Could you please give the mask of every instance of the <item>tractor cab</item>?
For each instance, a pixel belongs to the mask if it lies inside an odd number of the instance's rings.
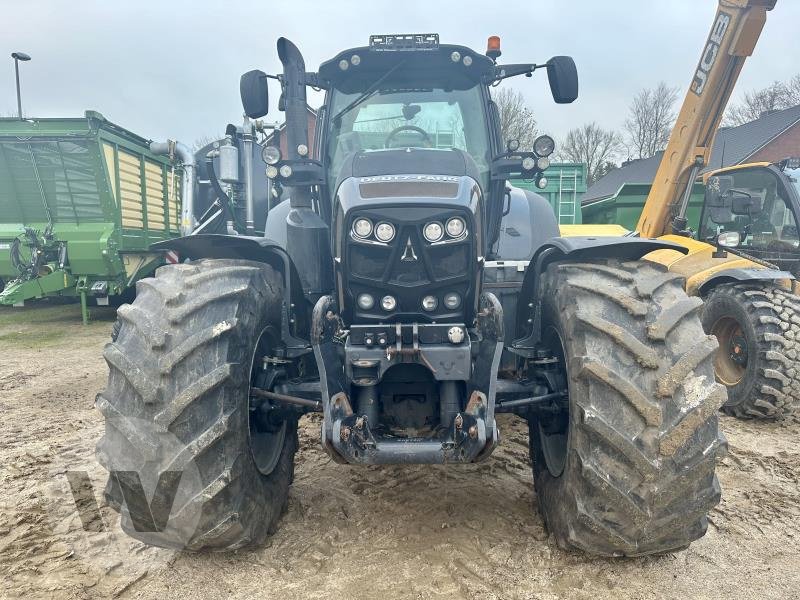
[[[706,192],[699,233],[699,239],[710,241],[722,240],[722,245],[758,259],[772,263],[796,276],[800,276],[800,237],[797,232],[800,215],[800,185],[797,180],[800,175],[800,159],[790,158],[775,164],[763,163],[731,167],[714,172],[706,180]]]

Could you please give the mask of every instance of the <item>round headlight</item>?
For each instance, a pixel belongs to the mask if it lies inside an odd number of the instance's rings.
[[[394,238],[395,234],[395,229],[392,225],[388,223],[382,222],[377,225],[375,231],[375,235],[378,240],[382,242],[390,242]]]
[[[266,168],[266,176],[271,179],[275,179],[279,174],[278,168],[272,165],[271,165]]]
[[[262,150],[262,158],[266,164],[270,165],[274,165],[278,163],[281,159],[281,154],[279,148],[274,146],[265,146]]]
[[[349,62],[345,59],[343,59],[339,61],[339,67],[342,71],[346,71],[349,67]]]
[[[438,299],[432,295],[427,295],[422,300],[422,308],[427,311],[432,311],[436,309],[438,305]]]
[[[547,185],[548,181],[546,177],[542,177],[536,182],[536,186],[540,189],[545,189]]]
[[[363,310],[370,310],[374,305],[374,298],[370,294],[362,293],[357,298],[357,303],[359,307]]]
[[[549,158],[545,157],[541,157],[536,161],[537,163],[538,168],[543,171],[550,167],[550,162]]]
[[[293,172],[291,166],[284,164],[286,165],[281,166],[279,170],[280,175],[285,178],[290,178]]]
[[[372,224],[370,220],[365,218],[360,218],[355,220],[353,224],[352,230],[355,236],[362,238],[367,238],[372,232]]]
[[[536,166],[536,161],[533,157],[525,157],[522,161],[522,169],[528,171],[534,170]]]
[[[425,238],[428,242],[436,242],[442,239],[444,234],[443,229],[441,223],[435,222],[431,222],[426,224],[423,230],[423,234]]]
[[[555,142],[550,136],[544,135],[538,137],[534,142],[533,148],[537,155],[543,157],[548,156],[553,153],[555,146]]]
[[[355,54],[353,55],[352,55],[350,60],[352,65],[356,66],[360,65],[361,59],[359,55]]]
[[[472,65],[473,60],[471,56],[464,56],[462,61],[464,65],[468,67]]]
[[[382,308],[386,311],[393,311],[396,307],[396,300],[393,296],[387,295],[381,299],[381,304]]]
[[[460,52],[456,51],[453,51],[451,55],[451,59],[452,61],[457,63],[461,60],[461,56]]]
[[[461,302],[461,298],[459,294],[455,292],[449,292],[444,297],[444,303],[445,307],[449,310],[455,310],[460,306]]]
[[[466,225],[463,219],[459,217],[455,217],[448,220],[446,224],[446,230],[448,235],[454,238],[460,237],[464,234],[466,229]]]
[[[304,144],[299,144],[297,147],[297,151],[299,155],[304,157],[308,155],[308,147]]]

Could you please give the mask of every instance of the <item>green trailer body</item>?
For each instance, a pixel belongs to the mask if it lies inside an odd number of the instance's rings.
[[[635,230],[646,200],[651,188],[651,184],[627,183],[622,185],[615,195],[586,204],[581,207],[583,224],[617,224],[631,231]],[[702,183],[696,183],[693,189],[687,212],[688,225],[696,231],[698,227],[703,203],[704,189]]]
[[[582,224],[581,200],[586,191],[586,165],[582,163],[552,163],[543,175],[547,181],[546,186],[540,190],[533,181],[515,180],[511,182],[514,186],[532,191],[545,197],[553,209],[560,225]]]
[[[149,274],[164,261],[164,255],[148,251],[149,244],[178,236],[180,219],[180,173],[168,157],[151,154],[148,141],[108,121],[99,113],[87,111],[84,118],[60,118],[24,120],[0,118],[0,277],[6,286],[0,293],[0,304],[13,305],[32,299],[55,295],[87,297],[96,295],[101,301],[124,293],[138,279]],[[31,261],[31,253],[42,254],[37,261]]]

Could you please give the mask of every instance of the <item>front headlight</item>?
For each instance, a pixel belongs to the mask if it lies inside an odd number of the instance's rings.
[[[355,220],[353,224],[352,230],[355,236],[361,238],[365,238],[369,237],[372,232],[372,222],[368,219],[364,218],[360,218]]]
[[[265,146],[262,151],[262,158],[266,164],[270,165],[274,165],[278,163],[281,159],[281,154],[279,148],[274,146]]]
[[[426,224],[423,230],[423,234],[426,240],[432,243],[441,240],[444,234],[443,229],[441,223],[435,222],[431,222]]]
[[[390,242],[394,238],[395,234],[395,230],[394,226],[386,222],[382,222],[377,225],[375,231],[375,237],[380,241],[386,243]]]
[[[357,301],[359,307],[363,310],[370,310],[374,305],[374,299],[370,294],[363,293],[358,296]]]
[[[533,149],[538,156],[543,157],[548,156],[553,153],[555,146],[555,142],[550,136],[544,135],[535,139]]]
[[[447,221],[446,226],[446,230],[449,236],[456,238],[460,237],[464,234],[466,229],[466,225],[463,219],[459,217],[453,217]]]
[[[395,298],[390,295],[385,295],[381,300],[381,305],[384,310],[388,312],[393,311],[396,307],[397,303]]]

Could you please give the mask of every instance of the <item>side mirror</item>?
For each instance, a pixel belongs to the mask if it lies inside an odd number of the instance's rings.
[[[578,78],[576,66],[572,57],[566,56],[554,56],[547,63],[547,70],[549,83],[554,101],[560,104],[572,103],[578,98]]]
[[[728,194],[732,194],[731,205],[731,211],[734,215],[745,216],[751,216],[758,213],[762,210],[761,198],[755,198],[748,193],[737,190],[730,190]]]
[[[713,223],[720,225],[726,225],[734,222],[734,215],[731,209],[731,196],[729,192],[732,186],[732,177],[726,176],[712,176],[708,181],[705,190],[704,202],[710,218]]]
[[[268,112],[268,81],[267,76],[263,71],[257,70],[253,70],[242,75],[240,81],[240,94],[244,110],[246,115],[251,118],[259,118],[265,116]]]

